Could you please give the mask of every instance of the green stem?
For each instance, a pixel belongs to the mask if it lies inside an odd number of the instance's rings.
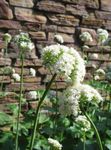
[[[16,135],[16,139],[15,143],[16,141],[15,146],[15,150],[18,150],[19,146],[18,148],[18,142],[19,132],[20,118],[21,109],[22,99],[23,83],[23,75],[24,61],[24,57],[22,53],[21,58],[21,75],[20,84],[20,88],[19,101],[18,108],[17,121],[17,128]]]
[[[36,111],[36,113],[34,122],[33,131],[30,144],[29,149],[30,150],[34,149],[33,148],[35,138],[36,134],[37,126],[38,118],[39,110],[43,101],[45,98],[53,82],[56,77],[56,74],[54,74],[51,80],[48,84],[45,91],[38,104]]]
[[[5,41],[5,50],[4,54],[5,62],[6,62],[6,58],[8,49],[7,46],[8,48],[8,43],[9,42]],[[0,88],[2,92],[3,88],[3,79],[4,75],[4,71],[3,69],[3,74],[2,79],[1,86],[2,87]],[[4,65],[4,69],[6,67],[6,63]]]
[[[89,116],[85,111],[84,114],[87,118],[91,124],[96,134],[97,140],[99,147],[100,150],[103,150],[103,148],[100,136],[98,131],[95,125]]]
[[[84,137],[83,141],[84,139],[83,144],[83,150],[85,150],[85,142],[86,140],[85,133],[84,131],[84,135],[83,139]]]

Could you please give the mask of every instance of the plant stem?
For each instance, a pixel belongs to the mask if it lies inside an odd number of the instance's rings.
[[[91,124],[96,134],[97,140],[99,147],[100,150],[103,150],[103,148],[100,136],[98,131],[95,125],[89,116],[85,111],[84,114],[87,118]]]
[[[30,150],[34,149],[33,148],[35,138],[36,134],[37,125],[38,119],[39,110],[43,101],[45,98],[53,82],[56,77],[56,74],[54,74],[51,80],[48,84],[44,93],[43,94],[43,95],[40,100],[37,107],[35,117],[33,129],[33,131],[30,144],[29,149]]]
[[[5,41],[5,49],[4,56],[5,60],[4,69],[6,66],[6,59],[8,48],[7,49],[8,45],[8,43],[9,42]],[[2,92],[3,88],[3,83],[4,73],[5,73],[3,69],[2,81],[1,84],[1,88],[0,88]]]
[[[24,54],[22,54],[21,57],[21,75],[20,84],[20,88],[19,101],[18,108],[17,121],[17,126],[16,137],[15,150],[18,150],[19,146],[18,148],[18,142],[19,132],[20,118],[21,108],[22,98],[23,84],[23,75],[24,61]]]
[[[84,137],[83,141],[84,139],[83,144],[83,150],[85,150],[85,142],[86,140],[85,133],[84,131],[84,135],[83,139]]]

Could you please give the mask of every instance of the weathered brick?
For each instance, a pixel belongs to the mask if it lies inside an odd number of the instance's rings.
[[[47,21],[46,17],[40,14],[32,12],[34,11],[30,9],[21,8],[17,8],[16,6],[15,11],[15,15],[18,20],[21,20],[31,22],[36,22],[42,24],[42,23],[46,23]]]
[[[91,26],[97,28],[103,26],[105,23],[105,21],[101,19],[99,19],[92,17],[85,17],[87,18],[83,17],[82,20],[82,24],[84,25]]]
[[[109,0],[101,0],[101,9],[107,11],[111,11],[111,1]]]
[[[29,32],[30,36],[31,34],[32,39],[41,40],[46,40],[46,36],[45,32],[39,31],[37,32]]]
[[[64,2],[73,4],[86,5],[88,7],[93,8],[97,8],[95,9],[99,8],[99,4],[98,0],[83,0],[85,1],[81,0],[61,0]]]
[[[110,20],[111,20],[111,12],[100,11],[96,11],[95,13],[97,18],[101,19]]]
[[[30,8],[32,8],[34,5],[32,0],[9,0],[10,5],[16,6],[20,6]]]
[[[75,28],[74,27],[70,27],[58,26],[57,31],[60,32],[65,33],[74,34],[75,32]]]
[[[26,83],[38,83],[38,81],[40,85],[41,79],[42,78],[38,77],[26,76],[25,76],[23,80],[25,84]]]
[[[10,77],[8,76],[0,76],[0,83],[10,83],[11,81]]]
[[[0,58],[0,66],[8,65],[9,67],[11,64],[11,59],[7,58]]]
[[[85,6],[75,5],[67,5],[66,7],[66,11],[71,14],[76,15],[83,16],[87,16],[88,14],[85,8]]]
[[[28,66],[29,67],[33,66],[31,67],[36,66],[37,67],[38,66],[42,66],[42,64],[41,60],[37,59],[28,59],[30,60],[26,59],[25,58],[24,65],[26,68]],[[20,59],[17,59],[16,63],[13,65],[16,67],[20,67],[21,66],[21,62]]]
[[[74,43],[74,39],[73,35],[63,34],[65,33],[60,33],[60,34],[63,38],[65,43]],[[50,33],[52,32],[48,33],[48,40],[50,41],[54,41],[54,37],[55,33]]]
[[[22,28],[22,27],[18,21],[6,20],[0,20],[0,28],[1,28],[5,29],[3,28],[10,29],[16,29],[17,30]]]
[[[7,19],[12,19],[13,17],[12,11],[9,7],[9,4],[4,0],[0,0],[0,18]]]
[[[58,25],[71,26],[78,26],[79,24],[79,19],[78,19],[73,16],[67,15],[63,15],[59,14],[61,15],[58,14],[56,15],[48,15],[49,20],[53,23]]]
[[[44,86],[40,85],[36,83],[31,83],[33,84],[28,83],[24,83],[23,86],[23,91],[31,91],[35,90],[33,91],[40,89],[44,89]],[[6,91],[10,91],[8,92],[15,91],[16,92],[20,90],[20,83],[11,83],[13,84],[9,84],[6,88]]]
[[[37,8],[37,9],[50,12],[64,13],[65,13],[65,6],[59,2],[55,1],[47,0],[43,0],[39,2],[38,2],[36,6]]]

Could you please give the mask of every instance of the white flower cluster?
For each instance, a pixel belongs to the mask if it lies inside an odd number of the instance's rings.
[[[101,29],[101,28],[97,30],[98,39],[101,44],[102,44],[107,40],[109,35],[107,31],[108,30]]]
[[[68,116],[72,115],[76,116],[78,115],[79,107],[79,103],[80,93],[78,89],[74,87],[69,87],[64,91],[63,92],[59,97],[58,106],[59,104],[59,113],[64,116]]]
[[[54,37],[57,42],[62,44],[64,41],[63,37],[61,35],[57,34],[54,36]]]
[[[20,34],[15,36],[14,40],[17,44],[19,48],[25,51],[27,50],[31,50],[34,49],[34,45],[31,41],[29,37],[29,34],[22,32]]]
[[[56,44],[58,45],[53,45],[45,47],[42,51],[42,57],[43,63],[55,73],[56,73],[60,75],[64,76],[65,81],[70,82],[72,84],[73,84],[83,81],[86,71],[85,70],[85,66],[84,61],[81,57],[80,55],[75,49],[67,47],[67,46]]]
[[[12,76],[13,79],[18,82],[20,81],[20,75],[16,73],[13,73]]]
[[[48,138],[48,143],[56,150],[61,150],[62,148],[62,146],[58,141],[51,138]]]
[[[37,91],[30,91],[29,93],[28,91],[28,95],[30,99],[36,100],[38,98]]]
[[[93,104],[97,104],[101,102],[102,100],[103,102],[103,99],[97,90],[92,87],[89,85],[85,84],[81,84],[78,88],[79,88],[81,95],[81,99],[80,97],[81,101],[83,99],[85,101],[91,102]]]
[[[59,104],[59,113],[62,115],[67,116],[74,115],[72,116],[77,116],[80,109],[79,108],[79,104],[82,102],[89,102],[93,104],[97,104],[96,105],[102,101],[103,101],[103,99],[100,94],[99,94],[97,90],[96,90],[92,87],[88,85],[84,84],[79,84],[81,85],[74,86],[70,86],[65,90],[61,94],[59,97],[58,106]]]
[[[3,35],[4,42],[5,40],[7,43],[11,43],[10,42],[12,38],[10,34],[6,33]]]
[[[79,36],[81,40],[81,41],[86,42],[92,42],[93,40],[93,39],[90,33],[88,32],[84,32]]]
[[[31,74],[34,78],[36,75],[36,70],[32,68],[30,68],[29,73],[30,71],[30,76]]]
[[[75,120],[75,122],[81,126],[81,130],[86,132],[90,130],[91,128],[91,124],[90,123],[84,115],[79,115]]]

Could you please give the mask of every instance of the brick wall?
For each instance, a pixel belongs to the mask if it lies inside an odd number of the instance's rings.
[[[35,44],[35,50],[32,52],[27,54],[25,59],[24,70],[24,92],[26,96],[28,91],[38,89],[43,89],[47,81],[45,74],[48,74],[48,79],[52,78],[51,77],[50,73],[42,67],[42,64],[40,60],[40,52],[42,48],[46,45],[54,43],[53,39],[55,33],[59,33],[64,37],[65,45],[72,46],[76,48],[80,51],[79,43],[80,43],[78,36],[81,32],[88,31],[90,32],[94,39],[92,43],[87,43],[90,47],[90,49],[83,52],[87,55],[89,60],[87,67],[88,73],[87,71],[86,79],[91,78],[92,74],[91,73],[95,67],[97,68],[100,66],[105,67],[111,62],[110,55],[110,47],[101,47],[97,46],[97,40],[96,29],[102,27],[108,30],[110,34],[111,28],[111,5],[110,0],[0,0],[0,68],[3,68],[4,64],[10,66],[14,68],[16,72],[20,74],[20,66],[21,64],[18,56],[19,50],[14,45],[14,43],[11,43],[8,48],[8,53],[7,58],[3,58],[3,53],[4,43],[2,39],[3,38],[3,34],[7,32],[13,35],[17,34],[19,30],[25,31],[29,33],[32,40]],[[15,92],[19,92],[19,82],[14,82],[14,81],[9,74],[4,76],[0,70],[0,82],[3,82],[5,87],[6,91]],[[4,103],[8,103],[17,102],[14,98],[13,93],[10,93],[10,96],[0,100],[2,108]],[[57,80],[57,85],[58,89],[63,89],[66,84],[59,79]],[[36,69],[36,77],[32,77],[29,72],[30,67]],[[93,55],[97,53],[99,57],[95,58]],[[53,84],[52,88],[55,88],[55,84]]]

